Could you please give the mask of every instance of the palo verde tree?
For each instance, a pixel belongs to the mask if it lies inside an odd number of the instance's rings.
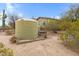
[[[62,26],[64,24],[65,26],[63,26],[64,27],[66,26],[66,29],[64,33],[61,33],[61,35],[60,35],[60,39],[64,41],[64,44],[68,45],[67,45],[75,48],[79,48],[79,6],[78,5],[74,5],[74,7],[73,6],[68,10],[68,12],[64,15],[64,17],[62,18],[63,19],[65,20],[65,22],[62,20],[62,22],[60,26]],[[65,23],[65,22],[67,22]],[[62,24],[62,23],[64,23]],[[67,24],[66,23],[67,23]]]
[[[66,11],[63,17],[62,15],[62,19],[64,19],[71,20],[72,22],[78,20],[79,18],[79,4],[74,4],[74,6],[73,4],[67,12]]]

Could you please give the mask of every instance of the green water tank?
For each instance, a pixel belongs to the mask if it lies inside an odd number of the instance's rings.
[[[15,37],[19,38],[20,40],[24,40],[22,39],[27,40],[33,40],[37,38],[38,36],[38,22],[34,20],[26,19],[22,20],[17,20],[15,23]]]

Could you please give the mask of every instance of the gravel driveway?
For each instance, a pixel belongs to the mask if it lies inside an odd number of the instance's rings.
[[[15,44],[11,44],[9,40],[11,37],[12,36],[8,36],[3,33],[0,33],[0,42],[2,42],[6,45],[5,46],[10,48],[13,49],[15,55],[18,56],[74,56],[79,55],[78,53],[74,52],[71,50],[67,48],[62,44],[61,43],[60,39],[59,41],[58,39],[58,35],[50,34],[49,34],[47,39],[46,40],[42,40],[28,43],[20,44],[19,45]]]

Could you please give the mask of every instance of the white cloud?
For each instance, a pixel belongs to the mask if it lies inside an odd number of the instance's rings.
[[[55,16],[56,19],[60,19],[60,16]]]
[[[14,8],[11,3],[6,3],[6,7],[9,11],[9,9],[13,9]]]
[[[23,14],[21,13],[18,14],[19,17],[23,17]]]
[[[0,13],[0,21],[2,19],[2,15],[4,14]]]
[[[18,8],[18,6],[14,4],[8,3],[6,3],[6,8],[7,12],[5,12],[9,15],[8,16],[15,14],[13,15],[18,15],[19,17],[23,17],[23,14],[17,10]]]
[[[16,11],[14,7],[11,3],[6,3],[6,9],[8,14],[12,14]]]
[[[50,16],[50,18],[54,18],[54,16]]]

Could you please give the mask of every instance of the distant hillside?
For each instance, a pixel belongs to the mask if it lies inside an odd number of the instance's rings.
[[[36,18],[31,18],[37,20],[42,19],[46,19],[49,20],[47,19],[54,20],[58,20],[58,19],[47,17],[40,17]]]

